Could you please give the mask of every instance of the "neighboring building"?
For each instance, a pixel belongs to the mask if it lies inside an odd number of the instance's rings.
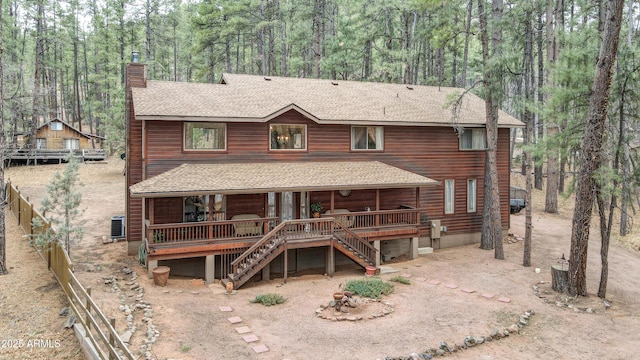
[[[485,149],[485,102],[473,94],[466,94],[455,119],[447,103],[464,89],[407,85],[225,74],[220,84],[183,83],[146,80],[145,65],[133,63],[127,66],[127,163],[126,230],[130,254],[143,253],[150,269],[165,261],[180,273],[204,277],[209,282],[216,278],[232,280],[237,288],[257,274],[266,279],[273,274],[286,277],[288,272],[320,267],[332,275],[336,264],[354,262],[366,268],[401,256],[416,257],[420,248],[442,248],[479,242],[482,220]],[[521,122],[501,111],[499,125],[498,160],[503,228],[509,228],[509,128],[524,126]],[[319,202],[323,208],[319,219],[311,215]]]
[[[31,135],[29,132],[19,133],[14,135],[17,148],[6,157],[11,160],[61,161],[71,153],[84,160],[105,160],[105,154],[101,147],[104,138],[96,135],[82,132],[74,127],[59,119],[54,119],[43,124],[37,128],[35,145],[35,149],[31,149],[27,146]]]

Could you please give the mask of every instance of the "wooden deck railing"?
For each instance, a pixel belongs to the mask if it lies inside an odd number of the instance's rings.
[[[250,238],[259,238],[273,230],[280,222],[279,218],[272,217],[247,220],[212,221],[204,222],[157,224],[146,224],[146,239],[150,248],[161,246],[181,243],[185,245],[218,242],[228,242]],[[344,226],[352,231],[381,229],[397,227],[420,226],[420,209],[401,209],[399,210],[390,210],[355,212],[335,214],[323,214],[321,219],[334,218]],[[290,237],[312,235],[310,232],[325,231],[315,227],[323,221],[308,221],[313,219],[307,220],[293,220],[288,222],[289,226]],[[307,227],[300,231],[297,226]]]
[[[376,256],[377,251],[375,247],[371,245],[369,241],[359,236],[349,228],[343,226],[341,222],[337,221],[335,223],[335,228],[333,234],[335,238],[341,241],[348,246],[353,249],[356,253],[361,254],[366,261],[372,264],[375,264]]]
[[[402,226],[413,225],[418,226],[420,209],[400,209],[398,210],[391,210],[369,211],[331,214],[323,214],[322,217],[334,217],[343,224],[349,224],[349,228],[353,230]]]
[[[336,219],[331,217],[323,218],[289,220],[281,223],[231,263],[233,270],[233,279],[242,281],[237,286],[241,284],[244,277],[253,271],[257,261],[272,257],[274,252],[286,251],[288,243],[299,240],[309,241],[314,239],[335,238],[341,241],[363,257],[367,263],[375,263],[376,250],[367,240],[360,237]]]
[[[147,225],[147,238],[150,245],[155,244],[175,243],[192,241],[209,240],[229,240],[250,237],[260,237],[268,232],[279,223],[279,218],[258,218],[249,220],[210,221],[204,222],[160,224]]]

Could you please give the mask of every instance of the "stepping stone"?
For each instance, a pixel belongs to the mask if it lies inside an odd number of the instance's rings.
[[[259,338],[254,334],[250,334],[242,337],[245,342],[249,343],[254,342],[259,340]]]
[[[438,280],[430,280],[428,283],[432,285],[438,285],[442,282]]]
[[[251,332],[251,330],[250,328],[246,326],[241,326],[243,327],[237,327],[236,330],[239,334],[245,334]]]
[[[467,288],[463,288],[460,290],[466,293],[474,293],[475,291],[475,290]]]
[[[269,348],[267,346],[263,345],[256,345],[251,348],[257,353],[261,353],[269,351]]]
[[[229,306],[219,306],[219,310],[222,312],[231,312],[233,309]]]
[[[446,287],[452,289],[454,289],[458,288],[458,285],[454,284],[447,284]]]
[[[426,280],[426,278],[420,277],[416,278],[415,279],[415,280],[421,282],[425,282]]]
[[[230,323],[234,324],[242,322],[242,319],[239,317],[231,317],[227,319]]]
[[[503,297],[496,299],[501,302],[507,303],[511,302],[511,299],[506,297]]]
[[[481,296],[485,298],[490,299],[494,297],[494,295],[489,293],[485,293],[481,295]]]

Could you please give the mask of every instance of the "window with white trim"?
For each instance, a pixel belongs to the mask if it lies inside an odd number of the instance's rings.
[[[270,136],[270,150],[306,150],[307,146],[306,139],[306,125],[302,124],[273,124],[269,126]]]
[[[37,138],[36,141],[36,149],[47,149],[47,139],[45,138]]]
[[[60,131],[64,128],[63,127],[61,122],[55,122],[55,121],[50,123],[50,129],[53,131]]]
[[[465,129],[459,137],[459,146],[460,150],[486,150],[486,134],[484,128],[473,128],[471,129]]]
[[[454,212],[454,195],[455,181],[452,179],[446,179],[444,183],[445,184],[444,203],[444,210],[445,214],[453,214]]]
[[[351,129],[351,150],[384,150],[384,128],[381,126],[353,126]]]
[[[63,145],[64,149],[70,150],[75,149],[79,149],[80,147],[80,143],[79,139],[70,138],[66,138],[64,139],[63,140]]]
[[[210,123],[186,122],[184,125],[184,150],[226,150],[226,124],[222,123]]]
[[[476,179],[467,179],[467,212],[476,212],[476,208],[477,188],[477,183]]]

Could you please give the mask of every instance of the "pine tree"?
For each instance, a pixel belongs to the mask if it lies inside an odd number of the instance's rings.
[[[41,207],[40,211],[43,217],[50,222],[50,226],[43,231],[38,232],[34,237],[35,242],[40,248],[50,243],[57,243],[63,246],[69,256],[70,254],[71,241],[81,241],[83,234],[83,229],[82,225],[76,222],[83,211],[80,207],[82,196],[77,187],[81,185],[79,182],[79,162],[74,158],[69,156],[67,165],[62,173],[56,172],[51,181],[47,186],[47,194],[41,202]],[[33,226],[38,229],[43,229],[44,225],[38,218],[34,218],[33,222]]]
[[[596,183],[596,175],[603,163],[603,138],[608,109],[609,95],[612,78],[613,67],[616,57],[622,18],[622,10],[625,0],[609,0],[608,5],[608,10],[606,25],[602,38],[602,42],[597,64],[591,93],[582,146],[581,161],[578,177],[571,241],[569,275],[569,294],[587,296],[586,279],[586,271],[590,222],[597,188]]]

